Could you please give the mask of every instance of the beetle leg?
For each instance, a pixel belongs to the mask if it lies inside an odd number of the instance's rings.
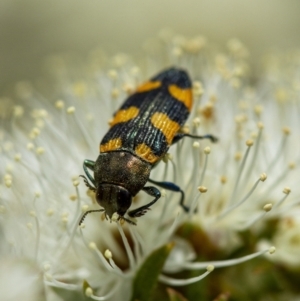
[[[185,133],[179,133],[175,135],[172,141],[172,144],[174,144],[178,142],[180,140],[185,137],[189,137],[195,139],[209,139],[214,143],[218,141],[218,138],[214,136],[209,134],[201,136],[193,135]]]
[[[85,173],[88,178],[93,184],[95,187],[95,181],[93,177],[91,175],[88,170],[88,168],[93,171],[94,171],[95,162],[90,160],[84,160],[83,164],[83,168]]]
[[[189,211],[189,207],[185,205],[184,204],[184,199],[185,195],[183,190],[181,190],[181,188],[175,184],[171,182],[158,182],[151,179],[148,179],[148,181],[162,188],[175,192],[180,192],[181,194],[180,202],[180,206],[184,209],[185,212],[188,212]]]
[[[84,175],[80,175],[79,177],[82,177],[84,180],[85,185],[91,190],[95,192],[96,192],[96,191],[95,187],[94,187],[89,183],[87,179]]]
[[[150,210],[150,206],[151,206],[161,197],[161,193],[160,192],[157,188],[151,186],[147,187],[144,187],[142,190],[146,192],[148,194],[156,198],[149,203],[136,209],[129,211],[128,214],[131,217],[139,217],[143,215],[149,210]]]
[[[95,181],[93,177],[91,175],[88,170],[88,168],[93,171],[94,171],[95,162],[90,160],[84,160],[83,164],[83,168],[86,175],[80,175],[84,180],[84,182],[89,189],[95,192],[96,191],[95,186]],[[91,181],[94,186],[91,185],[88,181],[88,180],[89,179]],[[86,178],[87,175],[88,178]]]

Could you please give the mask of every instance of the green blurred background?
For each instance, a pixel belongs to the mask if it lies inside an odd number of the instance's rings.
[[[41,74],[41,60],[49,54],[70,51],[85,55],[92,47],[100,46],[113,54],[117,52],[125,52],[136,53],[140,51],[143,43],[146,39],[155,36],[159,30],[165,27],[170,27],[176,32],[188,36],[203,34],[211,41],[222,44],[226,42],[229,38],[236,37],[242,40],[249,48],[251,52],[251,61],[257,69],[260,55],[267,50],[274,48],[283,49],[300,46],[300,0],[144,0],[1,0],[0,5],[0,95],[4,93],[15,81],[36,78]]]

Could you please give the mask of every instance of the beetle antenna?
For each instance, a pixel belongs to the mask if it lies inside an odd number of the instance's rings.
[[[85,218],[87,214],[94,212],[102,212],[105,210],[103,209],[99,209],[97,210],[90,210],[85,212],[82,216],[79,222],[79,227],[81,225]]]

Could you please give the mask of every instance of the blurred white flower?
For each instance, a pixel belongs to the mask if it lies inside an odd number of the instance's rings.
[[[43,301],[46,300],[44,296],[44,287],[42,277],[34,263],[27,259],[27,260],[15,258],[13,256],[10,258],[2,258],[0,262],[1,266],[0,270],[1,296],[1,300],[6,301],[11,301],[20,299],[26,301],[39,300]]]
[[[292,269],[297,269],[300,265],[299,255],[300,243],[300,232],[299,207],[295,210],[291,211],[281,218],[278,222],[277,229],[273,238],[272,237],[272,242],[278,246],[277,251],[270,259],[273,261],[288,267]],[[260,245],[262,249],[267,245],[271,243],[267,241],[261,241]]]

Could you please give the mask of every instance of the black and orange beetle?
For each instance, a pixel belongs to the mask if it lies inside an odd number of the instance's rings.
[[[148,178],[151,171],[167,152],[170,146],[184,137],[199,139],[207,138],[214,142],[218,139],[211,135],[197,136],[179,132],[187,119],[191,110],[193,102],[191,81],[186,71],[176,68],[170,68],[158,74],[137,88],[135,92],[127,98],[120,108],[114,115],[110,124],[110,128],[100,143],[100,153],[96,161],[84,160],[83,168],[87,177],[82,176],[88,188],[95,192],[97,202],[103,209],[86,211],[79,222],[81,223],[87,214],[93,212],[105,212],[105,216],[111,219],[113,214],[117,213],[118,219],[122,219],[132,224],[136,224],[124,216],[131,205],[133,198],[141,189],[154,198],[150,203],[129,211],[128,216],[133,218],[142,216],[161,196],[160,192],[155,186],[144,186],[148,182],[165,189],[181,193],[180,204],[186,212],[189,208],[184,205],[184,192],[176,184],[169,182],[158,182]],[[88,168],[94,172],[94,179],[89,172]]]

